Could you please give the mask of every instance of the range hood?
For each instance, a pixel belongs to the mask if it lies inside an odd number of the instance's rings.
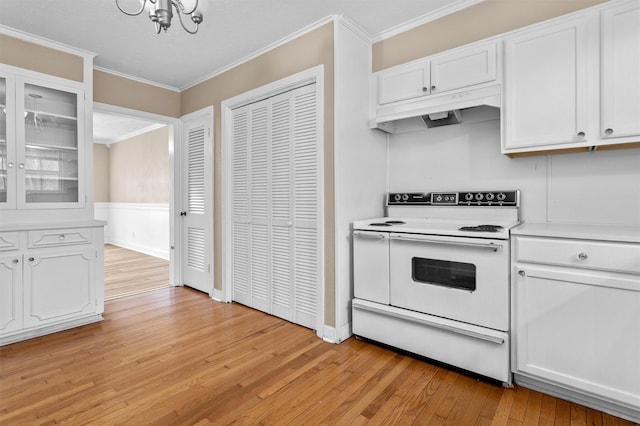
[[[473,121],[479,121],[495,119],[499,118],[499,110],[501,103],[501,85],[492,85],[446,94],[429,96],[406,103],[377,107],[374,127],[389,133],[402,133],[411,131],[422,130],[426,128],[457,124],[465,121],[467,116],[474,116]]]

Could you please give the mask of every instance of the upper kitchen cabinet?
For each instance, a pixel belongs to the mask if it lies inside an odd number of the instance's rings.
[[[422,61],[406,66],[402,66],[383,72],[378,75],[378,103],[382,104],[416,98],[430,93],[430,67],[428,61]]]
[[[440,105],[460,104],[461,108],[483,104],[499,106],[500,89],[497,84],[501,81],[500,42],[493,40],[473,44],[451,50],[416,61],[379,72],[373,75],[373,85],[376,95],[372,96],[372,112],[373,120],[372,127],[376,127],[391,133],[398,133],[424,128],[425,124],[420,122],[420,116],[437,112],[443,112]],[[415,117],[419,125],[415,129],[411,122]],[[486,91],[474,91],[487,87]],[[487,98],[481,101],[476,97]]]
[[[640,135],[640,0],[603,8],[601,16],[602,44],[602,67],[601,134],[601,138],[611,138],[613,143],[619,138]]]
[[[519,31],[505,38],[505,56],[502,152],[509,155],[561,152],[576,150],[591,150],[607,146],[611,148],[636,146],[628,144],[638,142],[640,134],[640,1],[632,0],[594,8]]]
[[[415,98],[427,95],[434,95],[440,93],[463,88],[495,80],[497,75],[496,50],[496,44],[493,42],[467,48],[457,49],[448,53],[436,55],[426,60],[422,60],[383,71],[378,74],[378,104],[383,104]]]
[[[589,54],[588,26],[585,17],[553,25],[539,27],[505,39],[504,114],[504,151],[513,151],[544,147],[559,147],[588,145],[587,85],[589,66],[596,66]]]

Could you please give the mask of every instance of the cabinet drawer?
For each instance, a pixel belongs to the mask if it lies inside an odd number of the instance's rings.
[[[34,248],[71,245],[78,244],[88,244],[92,243],[92,234],[91,229],[84,229],[43,230],[33,231],[29,231],[28,238],[28,248]]]
[[[629,243],[602,242],[587,240],[567,240],[526,237],[516,237],[515,242],[515,257],[517,261],[548,264],[589,269],[608,270],[629,273],[640,274],[640,245]]]
[[[17,250],[20,248],[19,237],[19,232],[0,232],[0,251],[4,251]]]

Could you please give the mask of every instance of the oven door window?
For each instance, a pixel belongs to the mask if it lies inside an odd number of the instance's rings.
[[[474,264],[443,260],[412,257],[412,277],[415,282],[430,284],[471,291],[475,291],[476,287],[476,267]]]

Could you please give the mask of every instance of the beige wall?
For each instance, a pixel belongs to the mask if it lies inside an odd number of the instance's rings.
[[[93,147],[94,151],[93,164],[94,188],[94,196],[95,202],[109,202],[110,200],[109,186],[110,172],[110,151],[108,146],[104,144],[94,144]]]
[[[142,203],[169,204],[169,171],[168,126],[110,145],[109,150],[109,201],[121,203]]]
[[[82,57],[18,39],[4,34],[0,34],[0,62],[5,64],[51,75],[76,81],[83,82],[83,59]]]
[[[180,93],[176,91],[171,90],[136,81],[98,70],[94,70],[93,75],[94,84],[93,93],[94,101],[97,102],[176,118],[180,117]]]
[[[372,67],[374,72],[400,64],[493,36],[604,2],[604,0],[487,0],[476,5],[428,23],[374,44],[372,48],[373,62]]]
[[[218,290],[222,288],[221,253],[221,239],[222,231],[220,222],[221,210],[221,102],[240,94],[307,69],[324,64],[324,94],[325,112],[324,116],[325,208],[325,314],[325,323],[334,327],[335,319],[334,247],[334,220],[333,139],[333,98],[334,83],[333,76],[333,23],[328,23],[319,28],[297,38],[254,59],[182,92],[181,103],[181,113],[186,114],[210,105],[214,105],[214,167],[215,171],[214,182],[214,233],[216,237],[214,243],[215,258],[214,263],[214,285]]]

